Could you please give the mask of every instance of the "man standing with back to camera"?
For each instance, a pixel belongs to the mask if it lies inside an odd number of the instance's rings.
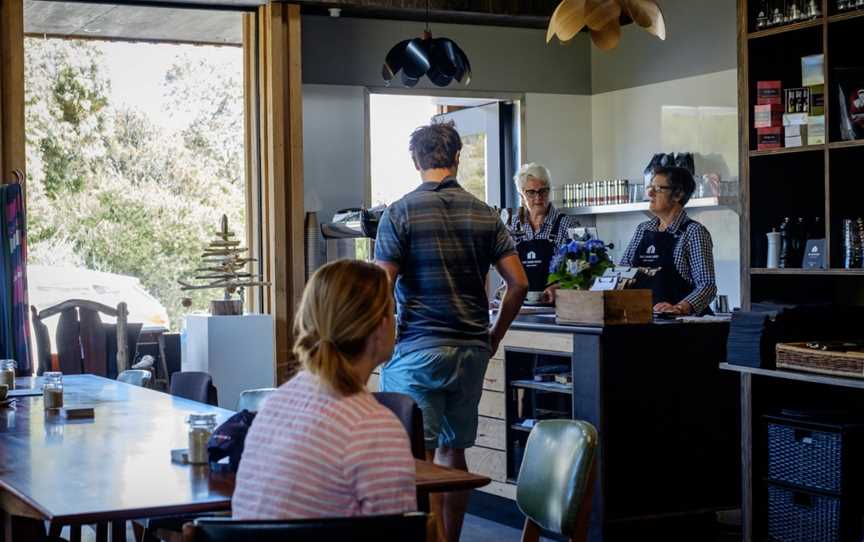
[[[385,269],[394,285],[398,312],[398,339],[393,357],[381,370],[381,390],[409,394],[423,410],[426,458],[446,466],[466,470],[465,449],[474,445],[478,423],[478,409],[485,372],[489,361],[519,310],[528,288],[528,282],[512,240],[495,210],[463,189],[456,179],[462,145],[459,135],[452,123],[423,126],[411,133],[409,150],[422,181],[420,186],[391,205],[383,215],[378,229],[375,251],[376,262]],[[470,492],[450,492],[431,502],[432,510],[443,518],[444,534],[449,542],[458,542]],[[486,278],[493,264],[508,286],[498,318],[490,330]]]

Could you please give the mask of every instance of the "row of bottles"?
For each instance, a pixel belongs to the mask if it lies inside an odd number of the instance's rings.
[[[813,239],[824,239],[825,235],[824,223],[822,217],[816,217],[809,221],[800,216],[793,220],[787,216],[780,225],[777,233],[779,244],[776,255],[777,267],[782,268],[798,268],[802,267],[807,241]],[[771,248],[769,248],[769,260],[772,259]]]

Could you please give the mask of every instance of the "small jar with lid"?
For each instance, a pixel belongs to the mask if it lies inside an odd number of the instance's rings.
[[[45,372],[43,376],[44,377],[43,392],[43,401],[45,410],[57,410],[63,407],[63,389],[62,372]]]
[[[208,442],[216,426],[216,413],[195,413],[189,415],[187,420],[188,426],[188,462],[194,464],[208,464]]]
[[[17,363],[15,359],[4,359],[0,361],[0,384],[6,385],[10,391],[15,388],[15,382]]]

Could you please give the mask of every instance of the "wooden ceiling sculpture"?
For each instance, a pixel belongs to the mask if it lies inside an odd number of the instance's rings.
[[[586,27],[590,30],[593,43],[602,50],[611,50],[619,44],[621,35],[621,17],[628,17],[651,34],[662,40],[666,38],[665,22],[661,9],[654,0],[563,0],[558,6],[552,16],[547,31],[547,44],[556,34],[563,43],[571,40]]]

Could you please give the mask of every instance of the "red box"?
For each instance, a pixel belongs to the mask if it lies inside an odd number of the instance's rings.
[[[782,86],[781,81],[757,81],[757,86],[756,105],[783,104]]]
[[[757,150],[763,150],[781,148],[783,147],[784,128],[780,127],[773,127],[771,128],[763,128],[757,129]]]
[[[786,112],[782,104],[768,104],[766,105],[758,105],[754,106],[754,127],[758,129],[782,127],[782,115]]]

